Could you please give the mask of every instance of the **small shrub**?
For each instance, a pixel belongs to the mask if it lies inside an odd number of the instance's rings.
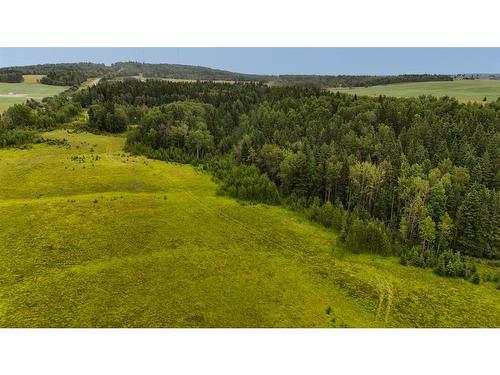
[[[446,250],[440,255],[438,259],[434,270],[438,274],[442,276],[457,277],[461,277],[467,279],[474,275],[477,272],[475,264],[467,257],[463,257],[460,253],[451,251],[452,250]]]
[[[221,179],[220,193],[224,193],[235,198],[271,204],[278,204],[280,200],[278,190],[275,184],[265,174],[261,174],[255,166],[238,165],[240,166],[233,166]]]
[[[388,231],[382,223],[374,220],[367,220],[355,219],[347,234],[346,241],[347,246],[351,251],[358,252],[366,252],[386,255],[391,253],[391,239]]]
[[[406,255],[407,254],[401,254],[400,259],[400,264],[404,266],[408,265],[408,259]]]

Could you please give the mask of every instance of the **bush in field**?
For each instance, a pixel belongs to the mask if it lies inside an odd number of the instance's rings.
[[[33,110],[29,106],[22,104],[15,104],[8,108],[3,115],[4,121],[7,126],[11,128],[26,127],[32,127],[36,122],[36,118]]]
[[[346,244],[349,249],[354,252],[366,252],[386,255],[392,252],[390,235],[382,223],[371,220],[367,220],[355,219],[349,229],[346,240]]]
[[[276,185],[265,175],[260,174],[257,168],[253,166],[250,167],[241,165],[239,166],[234,166],[226,175],[222,181],[220,191],[224,192],[233,197],[247,200],[256,201],[272,204],[279,204],[279,194]]]
[[[332,205],[332,203],[328,201],[321,206],[318,199],[315,199],[309,207],[305,209],[305,213],[309,220],[318,222],[327,228],[332,228],[337,231],[340,231],[342,228],[342,223],[344,211],[342,208]]]
[[[400,258],[400,263],[404,265],[410,264],[417,267],[422,268],[434,267],[436,264],[436,257],[433,251],[429,249],[424,249],[420,246],[407,246],[401,251]]]
[[[33,142],[35,139],[35,133],[32,131],[24,129],[11,129],[7,127],[0,122],[0,148],[5,147],[14,146],[18,146],[29,143]]]
[[[106,103],[103,105],[100,104],[91,106],[89,110],[89,126],[96,130],[114,133],[122,132],[126,130],[128,123],[128,117],[126,111],[121,107],[113,103]]]

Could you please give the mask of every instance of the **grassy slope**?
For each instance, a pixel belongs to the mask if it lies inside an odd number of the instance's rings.
[[[336,243],[336,235],[318,227],[281,208],[262,205],[242,205],[231,199],[215,195],[216,186],[209,177],[189,167],[122,155],[123,138],[55,131],[46,135],[52,138],[68,138],[72,148],[39,144],[28,150],[0,149],[0,326],[45,327],[167,327],[257,327],[412,326],[500,326],[500,298],[493,284],[474,285],[469,282],[438,277],[430,271],[400,266],[397,259],[346,253]],[[75,155],[85,156],[85,163],[71,160]],[[100,155],[100,160],[92,160],[92,155]]]
[[[40,100],[45,97],[57,95],[69,87],[63,86],[56,86],[40,84],[38,81],[42,76],[36,75],[31,76],[25,76],[25,82],[21,83],[0,83],[0,112],[4,111],[11,105],[25,102],[29,98]]]
[[[433,95],[439,97],[446,96],[455,97],[462,101],[482,101],[485,96],[488,101],[495,101],[500,95],[500,80],[458,80],[456,81],[432,82],[423,82],[385,85],[362,88],[332,88],[331,91],[337,91],[361,95],[376,96],[381,95],[403,97],[417,97],[421,95]]]

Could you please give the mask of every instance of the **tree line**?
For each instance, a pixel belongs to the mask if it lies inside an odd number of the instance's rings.
[[[371,76],[369,75],[340,75],[336,76],[322,75],[280,75],[276,80],[277,84],[288,86],[292,85],[311,86],[323,88],[342,87],[366,87],[378,85],[382,85],[402,83],[424,82],[441,81],[452,81],[453,77],[449,75],[429,74],[406,74],[402,75]]]
[[[71,86],[77,86],[84,82],[87,78],[103,76],[108,72],[109,68],[105,64],[85,63],[60,63],[56,64],[43,64],[11,67],[7,68],[0,68],[0,75],[13,70],[22,75],[42,75],[46,76],[41,79],[41,83],[50,85]]]
[[[0,82],[9,83],[20,83],[24,81],[23,74],[19,72],[7,72],[3,73],[0,73]]]
[[[78,86],[82,84],[89,77],[81,72],[69,70],[70,71],[51,71],[45,76],[40,79],[40,83],[49,85],[62,86]]]

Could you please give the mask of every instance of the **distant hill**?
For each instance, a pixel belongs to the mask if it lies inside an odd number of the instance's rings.
[[[147,78],[166,78],[196,80],[252,81],[267,82],[283,86],[307,86],[323,88],[338,87],[365,87],[386,84],[437,81],[452,81],[453,77],[449,75],[415,74],[375,76],[363,75],[269,75],[247,74],[199,66],[175,64],[155,64],[135,62],[117,62],[109,66],[87,62],[76,63],[46,64],[0,68],[0,74],[14,72],[24,74],[34,74],[45,75],[41,83],[53,85],[76,86],[80,85],[87,79],[96,77],[109,78],[140,77]]]
[[[0,74],[10,72],[18,72],[27,75],[48,75],[55,72],[77,72],[89,76],[99,76],[108,73],[109,69],[105,64],[99,64],[87,62],[81,62],[79,63],[68,63],[46,64],[42,64],[22,66],[17,66],[0,68]]]
[[[146,78],[169,78],[182,79],[205,80],[250,81],[268,81],[276,79],[276,76],[264,75],[259,75],[238,73],[222,70],[199,66],[175,64],[154,64],[134,62],[118,62],[111,65],[110,69],[111,75],[118,76],[136,76],[141,75]]]

